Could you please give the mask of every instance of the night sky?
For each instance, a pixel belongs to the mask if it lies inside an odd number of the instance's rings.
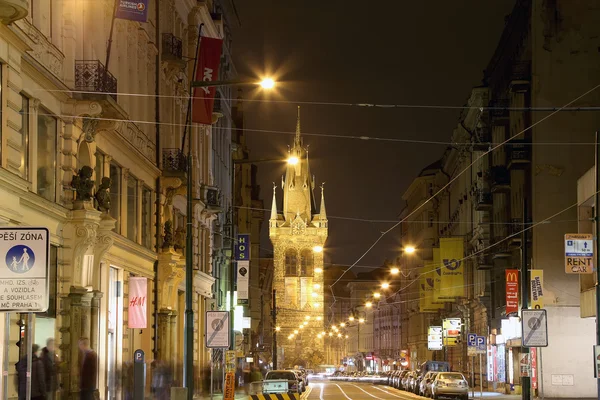
[[[302,0],[236,0],[242,26],[234,26],[233,57],[240,77],[274,75],[280,83],[276,92],[268,95],[255,91],[246,91],[245,98],[265,101],[247,102],[244,106],[250,159],[284,158],[295,128],[297,104],[301,106],[302,128],[305,144],[309,146],[311,168],[318,185],[324,181],[330,230],[326,248],[326,261],[341,265],[354,263],[393,222],[366,222],[335,218],[339,217],[381,221],[395,221],[404,206],[401,196],[421,169],[442,156],[446,144],[417,144],[319,136],[315,134],[425,140],[448,142],[457,123],[460,110],[424,109],[384,109],[315,104],[325,102],[463,106],[472,88],[481,84],[482,73],[494,51],[504,26],[504,20],[514,4],[513,0],[408,1],[390,0],[383,1],[327,0],[316,2]],[[397,256],[400,242],[398,229],[389,233],[358,265],[377,266]],[[259,182],[266,209],[271,208],[272,182],[281,183],[284,164],[259,164]],[[265,222],[262,248],[271,248]]]

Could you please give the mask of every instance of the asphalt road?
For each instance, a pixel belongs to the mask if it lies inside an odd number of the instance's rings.
[[[310,385],[311,389],[307,396],[303,396],[303,399],[312,400],[406,400],[411,400],[424,399],[422,397],[395,389],[384,385],[377,385],[355,382],[345,382],[321,380],[311,380]]]

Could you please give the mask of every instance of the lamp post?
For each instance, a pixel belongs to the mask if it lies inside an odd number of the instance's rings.
[[[186,219],[186,241],[185,262],[186,266],[185,275],[185,318],[184,341],[184,387],[187,388],[187,399],[192,400],[194,395],[193,352],[193,280],[193,234],[192,229],[193,223],[192,212],[193,208],[192,185],[192,168],[193,162],[191,132],[188,137],[187,172]],[[183,154],[183,146],[185,142],[187,127],[192,125],[191,115],[193,92],[193,88],[204,87],[246,85],[252,82],[241,81],[190,81],[190,100],[188,106],[186,121],[186,128],[183,135],[182,148]],[[264,80],[258,84],[264,88],[272,88],[275,83],[271,80]],[[200,40],[202,25],[199,30],[196,52],[197,55],[200,44]],[[230,309],[231,332],[233,332],[233,313]],[[233,311],[233,282],[231,282],[232,289],[231,296],[231,308]],[[196,70],[197,58],[194,62],[194,71]],[[232,339],[230,345],[233,349],[235,345]]]

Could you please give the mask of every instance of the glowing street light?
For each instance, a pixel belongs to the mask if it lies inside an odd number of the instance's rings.
[[[313,252],[318,253],[324,252],[323,251],[323,246],[317,245],[313,247]]]
[[[386,282],[385,282],[381,284],[381,288],[384,289],[388,289],[390,286],[390,284]]]
[[[365,322],[364,318],[360,318],[359,321],[359,323],[364,323]]]
[[[320,268],[315,268],[314,272],[317,273],[321,273],[324,271]]]
[[[299,162],[299,158],[295,156],[292,156],[287,159],[287,163],[291,165],[297,165]]]
[[[415,253],[416,249],[414,246],[409,245],[409,246],[404,247],[404,252],[407,254],[411,254]]]
[[[392,275],[396,275],[399,274],[400,271],[399,268],[395,267],[391,269],[390,272]]]
[[[311,319],[310,315],[309,315],[305,316],[306,321],[307,320],[310,320]]]
[[[341,324],[340,322],[340,325],[342,328],[346,326],[346,324],[342,322]]]
[[[298,330],[294,330],[294,334],[298,334],[300,332]]]
[[[270,89],[274,88],[275,84],[275,82],[273,79],[269,78],[265,78],[260,82],[259,83],[260,86],[265,89]]]
[[[331,328],[332,329],[336,329],[336,325],[332,325]]]
[[[350,320],[351,322],[355,320],[354,316],[350,316],[349,318],[349,322]]]
[[[322,336],[325,336],[326,334],[325,330],[324,332],[323,330],[321,333]]]
[[[349,337],[349,335],[346,335],[345,338],[348,339]]]
[[[322,317],[321,316],[317,316],[316,319],[317,321],[321,321],[322,319]]]
[[[329,336],[332,337],[333,336],[333,332],[329,332]]]
[[[376,291],[373,295],[373,297],[377,299],[381,297],[381,294],[377,292]]]
[[[316,292],[312,292],[312,294],[311,294],[313,298],[314,298],[318,297],[318,294]]]
[[[340,338],[342,337],[342,334],[340,333],[338,333],[337,337]]]
[[[275,331],[279,332],[281,329],[281,327],[277,326],[275,329]]]
[[[315,284],[313,285],[314,289],[320,289],[321,285],[320,287],[320,284]]]
[[[371,308],[372,307],[372,303],[369,301],[365,303],[365,305],[367,308]]]

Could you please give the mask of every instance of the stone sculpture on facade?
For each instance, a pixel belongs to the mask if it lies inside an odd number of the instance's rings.
[[[168,249],[168,248],[173,246],[173,225],[172,221],[168,220],[167,220],[164,225],[163,248],[164,249]]]
[[[93,169],[88,166],[83,166],[76,175],[74,175],[71,183],[71,187],[75,189],[76,193],[76,200],[83,201],[88,201],[92,199],[92,191],[94,187],[95,182],[91,179],[93,175]]]
[[[96,201],[96,206],[98,210],[105,213],[109,212],[111,206],[110,199],[110,194],[109,192],[111,183],[111,179],[108,177],[103,177],[99,186],[94,196]]]

